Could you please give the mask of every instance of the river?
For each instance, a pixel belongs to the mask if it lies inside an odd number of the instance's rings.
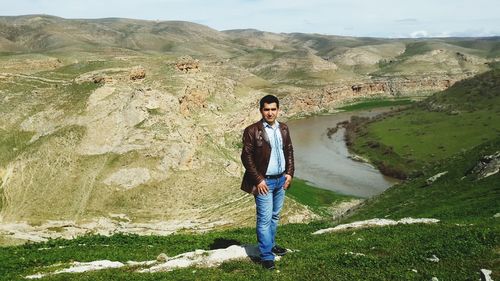
[[[330,115],[316,116],[295,120],[291,120],[287,122],[290,127],[295,159],[295,176],[311,183],[316,186],[344,194],[353,195],[361,197],[369,197],[379,194],[392,185],[398,182],[398,180],[382,175],[376,168],[369,164],[356,161],[349,158],[349,153],[344,140],[345,129],[341,128],[329,138],[326,129],[335,127],[337,123],[347,120],[354,115],[371,117],[389,110],[382,108],[365,111],[342,112]]]

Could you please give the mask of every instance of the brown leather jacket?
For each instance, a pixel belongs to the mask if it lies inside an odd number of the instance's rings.
[[[249,193],[252,193],[253,188],[265,179],[265,174],[267,170],[271,152],[271,146],[269,142],[269,139],[263,125],[263,121],[261,120],[245,128],[243,135],[243,147],[241,155],[242,162],[246,170],[241,185],[241,189]],[[283,144],[283,148],[285,159],[285,173],[293,177],[294,173],[294,163],[293,148],[288,127],[285,123],[279,122]]]

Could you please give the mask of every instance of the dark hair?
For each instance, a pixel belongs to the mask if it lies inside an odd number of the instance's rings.
[[[269,104],[274,103],[276,103],[278,109],[279,107],[279,101],[277,97],[273,95],[265,95],[260,101],[260,109],[262,109],[263,108],[265,103]]]

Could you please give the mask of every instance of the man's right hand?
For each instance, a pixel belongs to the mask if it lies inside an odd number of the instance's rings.
[[[263,195],[267,194],[269,191],[268,187],[265,181],[266,180],[264,180],[260,182],[256,187],[257,190],[256,190],[258,194]]]

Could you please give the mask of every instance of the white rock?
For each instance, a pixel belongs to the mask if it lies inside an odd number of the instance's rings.
[[[472,173],[475,174],[478,180],[488,177],[497,173],[500,172],[500,151],[497,151],[496,153],[482,157],[475,167],[473,168]]]
[[[39,273],[32,275],[27,276],[24,278],[31,279],[37,279],[42,278],[48,275],[54,274],[69,273],[80,273],[105,269],[112,268],[119,268],[125,266],[122,262],[115,262],[107,260],[99,260],[101,261],[83,262],[74,262],[72,266],[68,268],[58,270],[52,273],[43,274]]]
[[[436,263],[440,261],[440,260],[436,255],[432,255],[432,256],[431,258],[427,258],[427,260],[432,262],[436,262]]]
[[[493,281],[493,280],[490,275],[491,275],[492,271],[487,269],[481,269],[480,271],[481,277],[481,281]]]
[[[56,271],[55,274],[62,273],[78,273],[90,271],[100,270],[110,268],[119,268],[125,266],[123,263],[114,261],[104,260],[99,260],[101,261],[83,262],[74,262],[72,267],[69,268]]]
[[[150,266],[157,263],[156,259],[151,261],[140,261],[142,262],[134,261],[127,261],[126,264],[130,266]]]
[[[159,262],[164,262],[168,261],[169,258],[168,257],[165,253],[162,253],[158,255],[156,259]]]
[[[40,279],[44,277],[45,276],[47,275],[45,275],[40,273],[36,273],[38,274],[31,275],[24,277],[27,279]]]
[[[438,219],[424,218],[416,218],[418,219],[410,218],[404,218],[398,221],[387,219],[380,219],[377,218],[363,221],[352,222],[354,223],[337,225],[336,227],[319,230],[311,234],[315,235],[332,232],[336,232],[348,229],[356,229],[363,228],[384,226],[402,224],[428,223],[436,223],[440,221]]]
[[[119,268],[125,266],[135,266],[150,267],[137,271],[144,273],[150,272],[169,271],[179,268],[183,268],[191,266],[195,266],[210,267],[217,266],[226,261],[251,257],[252,258],[258,257],[260,253],[256,245],[245,245],[241,246],[233,245],[225,249],[207,250],[197,250],[181,254],[171,258],[166,257],[164,262],[160,263],[156,260],[139,262],[135,261],[128,261],[126,264],[105,260],[89,262],[75,262],[68,268],[46,273],[45,274],[39,273],[24,277],[30,279],[38,279],[50,275],[64,273],[79,273],[110,268]],[[364,254],[351,253],[355,255],[362,255]],[[279,255],[276,260],[280,259]]]
[[[153,272],[170,271],[179,268],[183,268],[191,266],[200,266],[209,267],[216,266],[226,261],[251,257],[259,257],[259,251],[256,245],[245,245],[241,246],[233,245],[225,249],[207,250],[209,251],[202,250],[198,250],[191,252],[181,254],[171,258],[166,262],[147,269],[140,270],[137,272]],[[278,261],[280,257],[276,257]]]
[[[431,281],[438,281],[440,280],[436,277],[432,277]]]
[[[418,219],[410,218],[404,218],[400,220],[399,219],[398,224],[407,224],[424,223],[436,223],[440,221],[438,219],[426,218],[416,218]]]
[[[366,256],[366,255],[362,253],[348,252],[343,253],[346,255],[361,256]]]
[[[150,180],[151,177],[148,169],[144,168],[130,168],[126,169],[121,169],[110,176],[103,181],[107,185],[111,185],[115,184],[126,189],[131,189]]]
[[[427,185],[430,185],[436,181],[436,180],[445,175],[449,172],[447,171],[443,172],[442,172],[435,175],[427,179],[426,182]]]

